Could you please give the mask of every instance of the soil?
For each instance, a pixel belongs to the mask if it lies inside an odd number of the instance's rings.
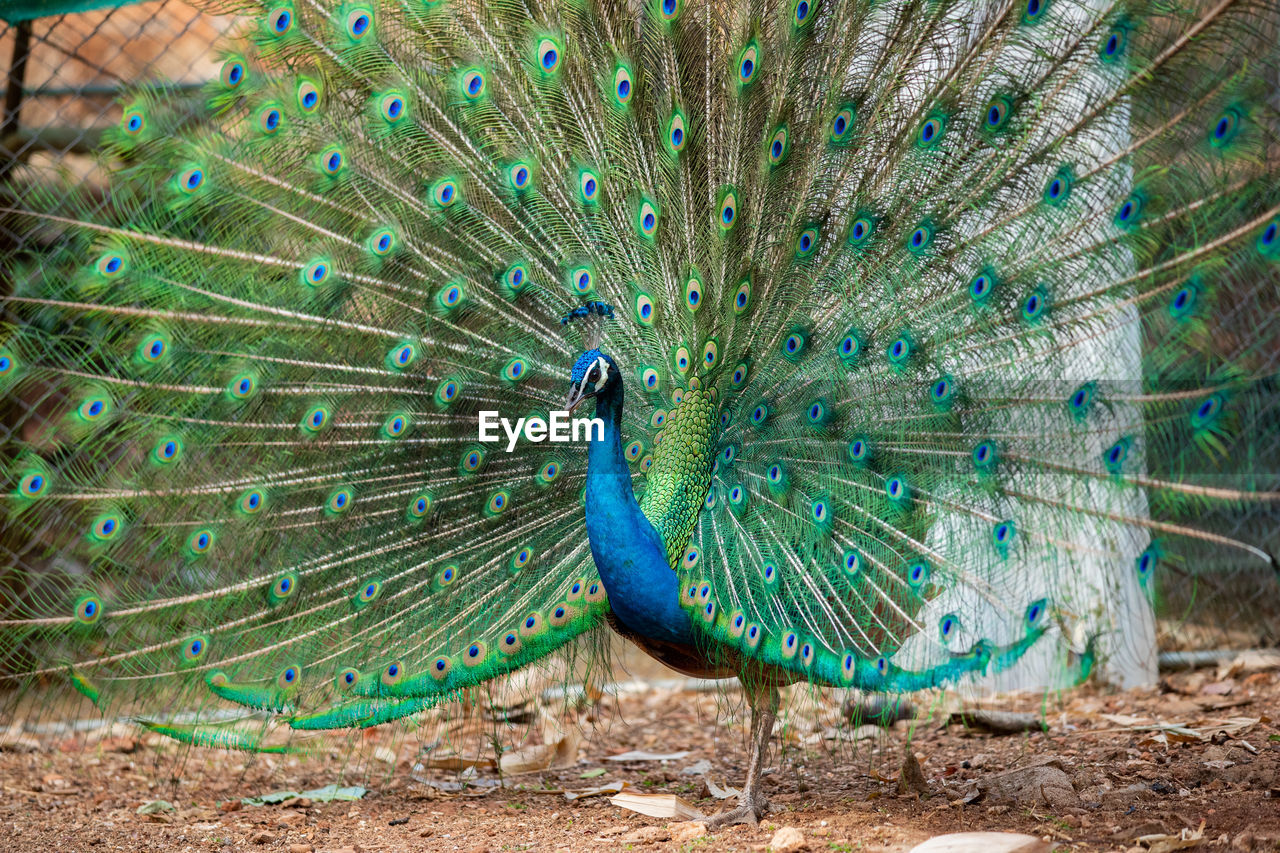
[[[457,703],[423,716],[415,727],[377,729],[301,756],[256,756],[176,747],[121,723],[92,727],[12,727],[0,740],[0,848],[18,853],[60,851],[410,851],[767,850],[904,851],[937,834],[980,830],[1030,833],[1061,851],[1280,850],[1280,672],[1237,667],[1166,675],[1158,689],[1112,693],[1086,688],[1059,697],[1005,697],[981,706],[1027,716],[993,723],[1032,723],[1032,730],[1000,735],[952,716],[962,706],[954,695],[918,697],[889,711],[909,717],[882,727],[855,724],[846,713],[860,698],[794,688],[788,693],[763,788],[777,810],[756,827],[739,826],[708,833],[700,822],[648,816],[622,808],[590,789],[621,781],[628,794],[673,794],[706,816],[734,804],[712,795],[744,776],[746,713],[739,694],[701,690],[656,671],[614,696],[592,688],[568,701],[532,682],[513,688],[496,709],[490,697],[467,706]],[[304,793],[333,784],[368,788],[358,800],[323,802],[323,796],[282,796],[283,802],[256,806],[240,800],[283,790]],[[681,757],[611,761],[607,757],[634,750]],[[500,775],[492,744],[507,750]],[[671,797],[639,798],[665,806]],[[564,792],[589,792],[570,801]]]

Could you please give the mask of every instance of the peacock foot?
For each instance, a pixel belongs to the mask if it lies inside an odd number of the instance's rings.
[[[767,799],[761,794],[757,793],[752,796],[745,792],[739,796],[739,805],[732,810],[715,815],[706,822],[707,827],[712,830],[728,826],[743,824],[754,826],[758,825],[759,820],[773,810]]]

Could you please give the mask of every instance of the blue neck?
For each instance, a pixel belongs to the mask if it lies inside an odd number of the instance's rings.
[[[688,614],[679,606],[679,579],[667,562],[664,543],[640,508],[632,490],[630,470],[624,457],[620,424],[623,404],[622,382],[616,375],[596,399],[596,416],[604,420],[604,438],[589,443],[586,494],[586,525],[591,551],[616,617],[630,630],[647,637],[692,645],[693,633]]]

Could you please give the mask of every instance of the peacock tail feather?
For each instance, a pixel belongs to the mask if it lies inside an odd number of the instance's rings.
[[[624,451],[642,509],[661,537],[699,641],[817,683],[912,691],[1011,667],[1049,633],[1065,644],[1069,679],[1085,677],[1099,652],[1088,576],[1115,576],[1158,608],[1157,578],[1211,547],[1274,565],[1265,543],[1243,541],[1203,518],[1280,498],[1280,465],[1260,439],[1273,425],[1280,342],[1280,169],[1274,84],[1280,65],[1275,8],[1247,0],[1173,4],[1129,0],[747,0],[297,1],[230,4],[247,18],[208,89],[204,122],[180,120],[155,93],[130,98],[105,145],[114,185],[105,210],[7,210],[28,228],[56,232],[57,247],[16,269],[0,337],[0,378],[13,426],[3,522],[46,571],[14,571],[0,611],[0,655],[12,684],[62,678],[103,708],[141,704],[144,725],[189,744],[258,749],[262,735],[217,723],[217,709],[250,708],[299,731],[384,724],[559,652],[602,622],[610,604],[583,531],[585,456],[579,444],[479,442],[479,412],[546,420],[560,405],[581,341],[563,317],[596,300],[614,308],[600,345],[625,371]],[[174,723],[170,711],[195,708],[204,719]]]

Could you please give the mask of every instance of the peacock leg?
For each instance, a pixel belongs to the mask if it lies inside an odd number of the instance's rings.
[[[779,706],[779,693],[774,685],[761,686],[745,684],[752,713],[750,729],[749,759],[746,778],[739,799],[739,805],[733,810],[716,815],[707,822],[709,829],[744,823],[756,825],[761,817],[768,813],[770,807],[761,790],[761,779]]]

